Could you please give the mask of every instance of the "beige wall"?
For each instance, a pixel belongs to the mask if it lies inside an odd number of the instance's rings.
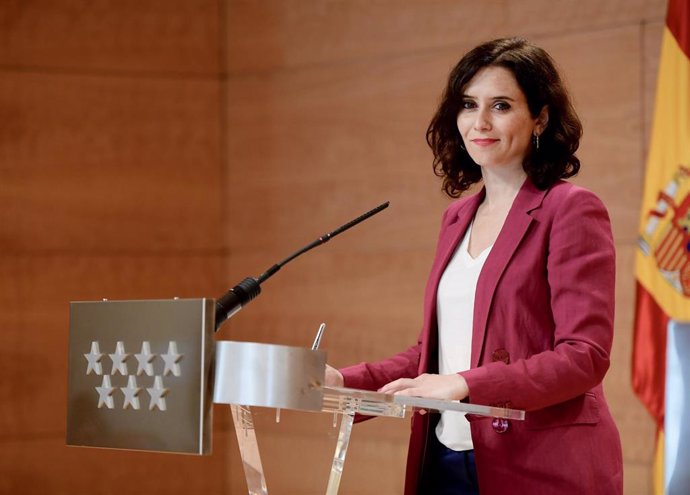
[[[329,324],[323,344],[333,365],[380,358],[413,343],[420,325],[422,293],[441,214],[447,202],[433,173],[423,135],[449,69],[463,52],[483,39],[520,34],[547,48],[560,63],[586,128],[580,156],[584,167],[576,182],[597,191],[610,209],[618,251],[618,307],[613,362],[605,386],[624,441],[626,494],[649,494],[653,424],[629,388],[633,291],[632,260],[665,1],[657,0],[393,1],[241,0],[93,1],[5,0],[0,7],[0,493],[212,493],[243,493],[244,483],[226,407],[215,408],[214,455],[202,458],[68,448],[64,447],[68,302],[73,300],[215,296],[247,275],[256,275],[303,244],[387,199],[392,206],[385,212],[293,264],[263,286],[264,294],[224,326],[219,338],[308,346],[320,321]],[[270,410],[256,412],[271,494],[323,493],[336,433],[328,416],[285,411],[277,425]],[[379,418],[356,427],[342,485],[343,494],[401,493],[408,428],[406,421]]]

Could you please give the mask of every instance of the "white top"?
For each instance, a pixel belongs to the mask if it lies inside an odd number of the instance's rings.
[[[437,319],[439,346],[439,374],[450,374],[468,370],[470,365],[474,303],[477,282],[482,268],[492,246],[487,248],[474,259],[468,252],[469,240],[472,228],[472,223],[467,230],[463,239],[445,270],[440,280],[437,293]],[[473,449],[469,423],[461,412],[447,411],[442,413],[436,429],[436,434],[440,442],[450,449],[460,451]]]

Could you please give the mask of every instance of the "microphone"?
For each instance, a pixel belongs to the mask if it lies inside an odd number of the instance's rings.
[[[329,241],[330,239],[378,213],[389,206],[389,201],[386,202],[367,212],[329,233],[325,234],[280,262],[272,266],[256,278],[252,277],[247,277],[221,297],[216,302],[215,318],[217,331],[224,322],[235,314],[250,301],[260,294],[261,290],[260,284],[262,283],[279,271],[283,266],[304,253],[316,247]]]

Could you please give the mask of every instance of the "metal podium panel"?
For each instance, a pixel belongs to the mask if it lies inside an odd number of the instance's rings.
[[[211,449],[212,368],[214,349],[214,301],[209,299],[71,302],[68,377],[67,445],[198,454],[209,454]]]
[[[219,341],[216,345],[217,364],[214,391],[214,402],[219,403],[313,411],[321,411],[323,400],[322,386],[325,380],[326,355],[325,351],[280,345],[245,342]]]

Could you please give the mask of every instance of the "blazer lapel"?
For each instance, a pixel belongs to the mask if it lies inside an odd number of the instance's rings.
[[[458,246],[485,195],[484,188],[478,193],[470,198],[461,210],[457,212],[457,217],[454,223],[450,223],[443,233],[439,241],[439,255],[436,263],[434,267],[433,278],[434,286],[437,286],[441,276]]]
[[[471,368],[477,367],[483,350],[486,334],[486,326],[491,305],[498,282],[533,220],[530,212],[541,205],[545,192],[536,188],[528,177],[516,197],[500,232],[486,260],[479,277],[477,284],[475,297],[471,360]]]
[[[467,201],[456,214],[456,218],[450,221],[447,227],[443,228],[438,244],[437,254],[434,260],[427,284],[424,312],[426,325],[426,337],[423,341],[420,363],[419,367],[420,373],[428,371],[430,351],[437,346],[437,292],[440,279],[451,258],[474,216],[479,205],[485,196],[483,188],[480,192],[471,197]]]

